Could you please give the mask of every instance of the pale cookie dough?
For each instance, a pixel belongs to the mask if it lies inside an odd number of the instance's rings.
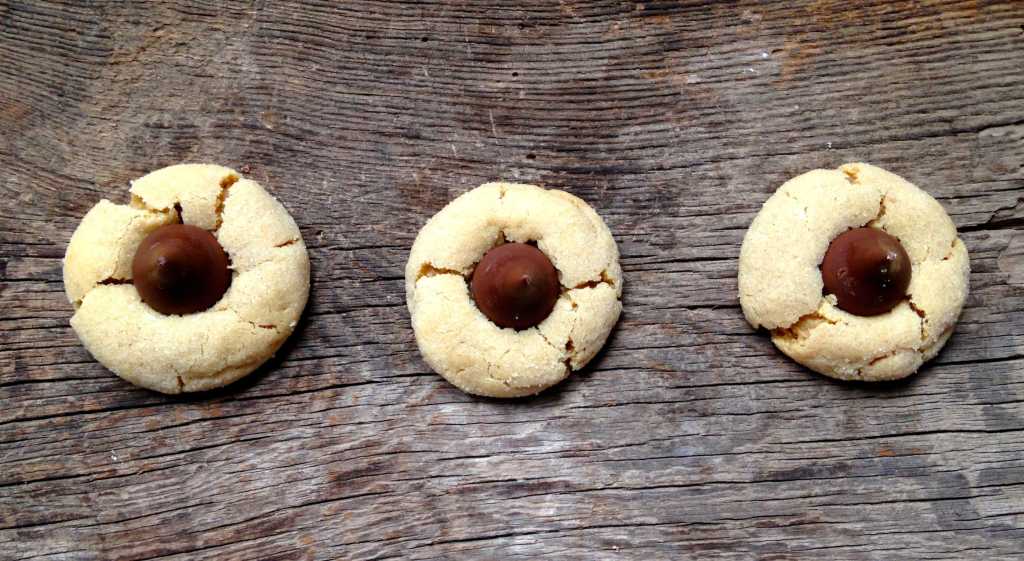
[[[115,374],[136,385],[169,394],[207,390],[227,385],[256,369],[276,352],[294,329],[308,298],[310,269],[306,248],[295,222],[283,206],[254,181],[243,178],[232,169],[214,165],[186,164],[159,169],[131,183],[131,205],[118,205],[103,199],[88,212],[71,238],[64,260],[65,292],[76,310],[70,324],[91,354]],[[157,227],[179,221],[178,207],[183,222],[212,231],[231,260],[232,283],[220,301],[207,310],[182,316],[161,314],[142,302],[132,282],[132,261],[138,244]]]
[[[924,362],[934,357],[949,338],[968,293],[970,271],[968,253],[948,215],[933,197],[895,174],[865,163],[851,163],[834,170],[814,170],[787,181],[767,200],[749,228],[741,249],[738,279],[741,305],[747,321],[755,328],[770,329],[773,343],[789,357],[813,370],[838,379],[872,381],[898,379],[914,373]],[[848,229],[864,226],[878,227],[900,240],[912,262],[912,274],[907,299],[885,314],[869,317],[855,316],[836,307],[834,296],[822,297],[823,283],[819,267],[832,239]]]
[[[522,184],[489,183],[472,190],[455,199],[428,221],[415,240],[405,271],[407,302],[419,348],[427,363],[454,385],[469,393],[495,397],[514,397],[534,394],[554,385],[589,362],[604,344],[621,311],[622,276],[617,246],[605,223],[587,203],[569,193]],[[504,242],[536,242],[558,271],[562,292],[551,314],[537,326],[519,331],[498,327],[479,311],[469,293],[468,280],[475,265],[490,248]]]

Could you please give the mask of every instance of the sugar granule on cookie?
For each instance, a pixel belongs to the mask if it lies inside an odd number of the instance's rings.
[[[621,312],[622,275],[617,246],[602,218],[582,200],[567,193],[523,184],[489,183],[462,194],[431,218],[418,234],[405,269],[407,303],[419,348],[428,365],[466,393],[495,397],[514,397],[534,394],[554,385],[589,362],[604,344]]]
[[[787,181],[766,201],[748,230],[741,249],[738,278],[741,306],[748,322],[755,328],[769,329],[774,344],[797,362],[828,376],[840,379],[872,381],[898,379],[914,373],[926,361],[934,357],[949,338],[968,294],[970,269],[967,251],[947,213],[933,197],[899,176],[865,163],[851,163],[834,170],[814,170]]]
[[[131,204],[122,206],[103,199],[88,212],[72,236],[64,258],[64,280],[67,297],[76,310],[70,323],[88,351],[104,366],[131,383],[165,393],[201,391],[224,386],[248,374],[270,358],[293,331],[308,299],[309,285],[309,259],[297,226],[285,208],[258,184],[223,166],[185,164],[159,169],[131,183]]]

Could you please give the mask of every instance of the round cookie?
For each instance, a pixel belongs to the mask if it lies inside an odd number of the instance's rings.
[[[588,204],[571,194],[524,184],[488,183],[459,196],[429,220],[416,237],[405,271],[407,302],[419,348],[428,365],[466,393],[495,397],[514,397],[534,394],[554,385],[589,362],[602,347],[621,312],[622,277],[617,246],[605,223]],[[499,327],[482,313],[471,297],[468,281],[475,267],[487,251],[505,242],[534,242],[556,268],[561,291],[551,313],[536,326],[521,330]]]
[[[834,170],[814,170],[787,181],[766,201],[745,235],[740,255],[738,279],[741,305],[746,319],[755,328],[770,329],[773,343],[789,357],[813,370],[837,379],[874,381],[904,378],[913,373],[926,361],[935,356],[948,339],[963,306],[969,287],[969,257],[952,221],[935,199],[899,176],[865,163],[851,163]],[[839,308],[834,295],[823,296],[823,280],[819,268],[832,240],[845,231],[865,226],[879,228],[898,239],[912,262],[911,276],[905,299],[889,311],[875,316],[856,316]]]
[[[103,199],[88,212],[72,236],[64,258],[64,280],[67,297],[76,310],[70,323],[88,351],[107,368],[133,384],[168,394],[208,390],[223,386],[248,374],[271,357],[292,332],[306,304],[309,290],[309,259],[299,229],[285,208],[256,182],[243,178],[232,169],[215,165],[185,164],[159,169],[131,183],[131,204],[122,206]],[[230,259],[232,280],[227,292],[209,309],[185,315],[163,315],[142,301],[132,281],[132,259],[141,241],[158,228],[180,221],[212,232]]]

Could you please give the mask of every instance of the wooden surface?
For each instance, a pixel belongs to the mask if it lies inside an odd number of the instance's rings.
[[[212,560],[442,559],[1019,560],[1024,547],[1024,2],[838,1],[759,3],[521,1],[499,7],[480,2],[185,2],[61,4],[0,0],[0,559],[108,560],[121,559]],[[83,214],[103,196],[124,203],[129,179],[180,161],[210,161],[244,169],[278,196],[299,222],[313,261],[313,295],[304,320],[277,360],[241,383],[210,395],[174,399],[133,388],[93,361],[70,330],[60,271],[64,247]],[[972,255],[971,297],[949,347],[917,376],[901,384],[860,385],[833,383],[791,363],[744,322],[736,301],[736,259],[745,229],[769,193],[794,174],[860,159],[902,174],[935,195],[951,213]],[[505,402],[464,396],[429,370],[416,350],[403,297],[402,267],[417,229],[451,198],[481,182],[500,178],[568,189],[594,204],[620,243],[626,278],[625,313],[607,348],[587,370],[536,398]]]

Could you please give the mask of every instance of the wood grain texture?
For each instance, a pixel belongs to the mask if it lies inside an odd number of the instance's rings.
[[[1024,550],[1024,6],[1019,1],[591,2],[532,0],[505,3],[408,1],[59,3],[0,0],[0,464],[0,560],[644,559],[805,560],[1022,559]],[[130,387],[90,359],[70,328],[60,272],[64,246],[83,214],[102,197],[124,203],[129,179],[180,161],[214,162],[248,170],[290,209],[301,228],[313,262],[313,293],[305,318],[279,357],[252,377],[213,394],[174,399]],[[860,160],[889,168],[933,193],[951,213],[972,255],[972,293],[948,349],[908,382],[884,385],[835,384],[795,365],[743,321],[736,298],[736,260],[744,231],[766,197],[786,179],[806,170]],[[536,398],[506,402],[467,397],[430,372],[417,353],[403,297],[402,268],[418,227],[455,195],[494,178],[567,189],[595,205],[619,241],[626,278],[625,313],[605,351],[582,373]]]

